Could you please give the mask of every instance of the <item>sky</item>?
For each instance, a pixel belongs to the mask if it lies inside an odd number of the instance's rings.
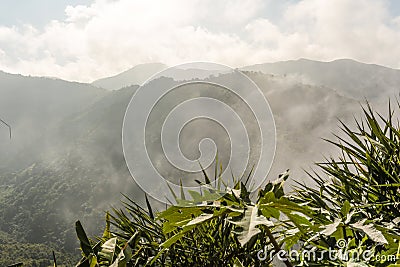
[[[0,70],[27,75],[56,77],[73,81],[90,82],[100,78],[114,75],[136,65],[151,62],[160,62],[170,65],[193,61],[210,61],[236,67],[254,64],[303,58],[326,61],[342,58],[350,58],[361,62],[377,64],[393,68],[400,68],[400,1],[393,0],[233,0],[73,0],[1,0],[0,5]]]

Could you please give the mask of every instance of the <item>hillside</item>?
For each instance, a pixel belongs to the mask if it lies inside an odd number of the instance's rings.
[[[110,207],[110,203],[117,203],[120,197],[120,192],[131,193],[135,191],[130,187],[125,186],[127,182],[133,184],[124,164],[120,139],[123,113],[133,91],[129,88],[116,92],[111,92],[85,110],[58,123],[47,133],[54,142],[51,148],[51,158],[44,150],[38,160],[28,167],[11,173],[3,172],[0,176],[0,214],[2,214],[0,221],[0,228],[14,236],[19,240],[30,242],[51,243],[70,252],[77,246],[72,223],[79,218],[91,225],[88,229],[94,234],[100,227],[95,219],[103,216],[103,211]]]
[[[97,101],[106,94],[106,91],[86,84],[70,82],[57,79],[30,77],[0,72],[0,110],[1,118],[11,125],[13,138],[10,141],[7,135],[8,128],[0,127],[0,144],[2,152],[0,154],[0,170],[5,169],[10,171],[19,169],[28,166],[37,160],[39,155],[49,154],[57,141],[52,139],[50,133],[57,124],[61,122],[66,118],[80,112]]]
[[[263,73],[281,76],[306,84],[326,87],[334,89],[341,95],[362,101],[365,98],[373,100],[376,98],[387,98],[393,95],[393,92],[399,92],[400,76],[400,70],[393,69],[373,64],[366,64],[348,59],[342,59],[329,62],[323,62],[304,59],[295,60],[272,63],[259,64],[240,68],[246,71],[259,71]]]
[[[67,266],[72,266],[80,257],[76,257],[77,253],[71,254],[67,253],[64,251],[58,251],[56,247],[49,246],[44,244],[22,243],[17,241],[10,235],[0,231],[0,266],[7,266],[18,263],[22,263],[26,266],[32,267],[53,266],[53,261],[52,252],[55,251],[55,255],[58,262],[63,263],[60,267]]]

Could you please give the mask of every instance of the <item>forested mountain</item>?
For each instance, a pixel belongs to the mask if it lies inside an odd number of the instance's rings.
[[[7,138],[8,132],[8,128],[0,127],[0,144],[1,148],[0,159],[0,169],[17,170],[24,165],[29,165],[35,161],[41,156],[48,155],[55,146],[52,132],[57,126],[57,125],[70,116],[79,113],[97,101],[106,94],[106,90],[97,88],[86,84],[63,81],[59,79],[31,77],[0,72],[0,116],[12,126],[12,139]]]
[[[16,90],[26,90],[28,95],[18,94],[9,98],[10,102],[21,103],[21,109],[16,109],[16,113],[4,112],[2,116],[12,127],[13,136],[11,140],[7,137],[1,139],[3,146],[0,154],[5,158],[4,166],[0,174],[0,228],[17,242],[28,244],[44,244],[65,252],[74,252],[77,246],[73,224],[74,220],[82,217],[94,234],[100,227],[98,219],[104,216],[103,211],[109,208],[111,204],[117,204],[121,192],[128,193],[136,192],[134,186],[125,187],[127,183],[134,185],[127,171],[121,152],[121,131],[123,114],[134,89],[133,87],[115,92],[110,92],[87,85],[71,84],[63,81],[40,78],[19,77],[21,85]],[[24,83],[29,84],[31,79],[43,82],[30,92],[30,88],[23,89]],[[56,90],[49,95],[37,96],[43,90]],[[22,104],[29,100],[33,102],[31,106]],[[11,110],[19,105],[9,105]],[[55,87],[61,83],[60,88]],[[50,103],[48,108],[46,102]]]

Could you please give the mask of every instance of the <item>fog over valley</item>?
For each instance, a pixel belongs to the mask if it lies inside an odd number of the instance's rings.
[[[130,99],[140,85],[152,75],[167,67],[162,63],[137,66],[119,75],[98,80],[90,84],[70,82],[55,78],[31,77],[0,72],[0,118],[12,126],[12,139],[9,138],[8,127],[0,126],[0,231],[24,243],[49,243],[72,253],[77,246],[73,224],[78,219],[85,223],[90,234],[99,234],[104,211],[118,205],[123,193],[143,203],[144,194],[131,177],[124,159],[121,139],[123,118]],[[257,84],[269,102],[276,125],[277,147],[275,157],[268,179],[276,179],[278,174],[289,168],[291,173],[289,183],[309,181],[303,169],[310,170],[314,162],[323,160],[325,156],[338,156],[338,150],[321,138],[334,138],[332,133],[339,133],[339,119],[352,125],[354,117],[359,117],[366,99],[378,111],[386,114],[388,100],[399,96],[400,71],[376,65],[366,64],[347,59],[325,62],[301,59],[290,61],[247,66],[239,69]],[[178,102],[188,98],[202,96],[215,97],[233,107],[241,114],[248,127],[253,153],[259,150],[259,135],[251,113],[241,101],[228,93],[212,87],[197,88],[193,85],[190,89],[172,92],[149,118],[148,130],[157,136],[164,117]],[[230,151],[229,138],[218,125],[204,121],[196,121],[184,128],[181,138],[182,151],[188,158],[195,159],[199,156],[198,141],[206,137],[212,138],[218,146],[219,159],[223,166],[227,163]],[[177,182],[186,175],[175,170],[167,161],[159,144],[149,144],[149,153],[161,172],[174,176]],[[173,87],[176,82],[170,77],[159,77],[151,82]],[[230,81],[230,73],[215,77],[204,75],[209,82]],[[178,73],[181,80],[190,79],[191,73],[202,70],[182,70]],[[251,164],[258,159],[250,155]],[[213,173],[212,165],[207,172]]]

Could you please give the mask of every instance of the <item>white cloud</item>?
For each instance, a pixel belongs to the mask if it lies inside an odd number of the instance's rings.
[[[70,80],[89,81],[117,73],[137,64],[156,61],[172,64],[194,60],[214,61],[234,66],[298,58],[302,57],[323,60],[330,60],[343,57],[395,67],[400,67],[400,18],[390,17],[387,1],[363,0],[339,0],[335,1],[305,0],[297,2],[287,2],[282,14],[275,19],[266,16],[268,10],[275,10],[273,1],[249,0],[233,0],[215,1],[207,0],[171,1],[159,0],[142,1],[122,0],[117,1],[105,0],[95,0],[90,6],[69,6],[65,8],[66,16],[64,21],[56,20],[49,22],[43,30],[39,30],[30,25],[18,27],[0,27],[0,69],[16,73],[59,77]]]

